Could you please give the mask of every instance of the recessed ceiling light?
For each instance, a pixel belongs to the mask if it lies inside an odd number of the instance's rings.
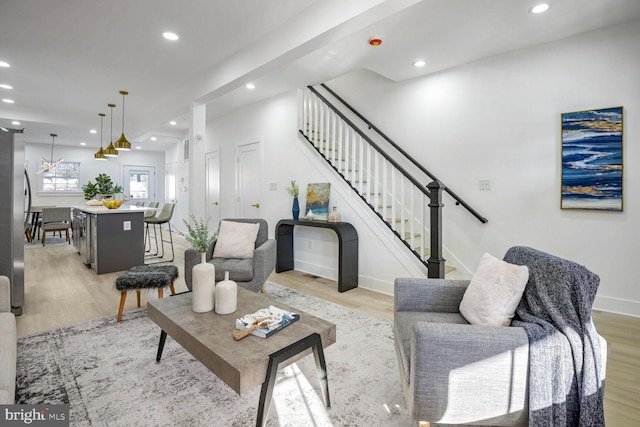
[[[175,121],[170,121],[169,124],[173,126],[174,126],[178,123]]]
[[[176,34],[172,32],[164,32],[163,35],[164,38],[171,41],[175,41],[179,39],[179,36]]]
[[[412,63],[416,67],[424,67],[426,65],[426,61],[424,60],[418,60]]]
[[[530,13],[534,14],[538,14],[546,12],[550,7],[550,5],[546,3],[542,3],[535,6],[530,9]]]
[[[0,84],[0,88],[6,89],[10,90],[14,88],[10,85],[6,84]]]
[[[16,102],[15,101],[11,99],[7,99],[5,98],[1,100],[3,101],[3,102],[12,104],[12,103]]]
[[[86,142],[80,142],[81,147],[82,146],[86,146]]]
[[[0,62],[0,67],[10,67],[10,66],[7,62],[1,61]]]
[[[21,122],[17,121],[12,121],[11,124],[14,125],[21,125]]]
[[[251,89],[249,90],[255,89],[255,85],[252,83],[248,83],[244,86],[248,89]]]
[[[150,139],[151,141],[155,141],[158,139],[155,137],[151,137]]]
[[[92,128],[89,132],[93,134],[96,134],[97,132],[97,130],[93,129]]]
[[[135,148],[139,150],[141,149],[141,146],[136,146]]]

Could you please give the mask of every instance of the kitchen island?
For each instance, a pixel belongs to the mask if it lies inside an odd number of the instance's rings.
[[[72,206],[73,220],[74,245],[81,256],[83,262],[99,274],[127,270],[132,267],[144,264],[144,212],[156,209],[124,205],[117,209],[109,209],[103,206]]]

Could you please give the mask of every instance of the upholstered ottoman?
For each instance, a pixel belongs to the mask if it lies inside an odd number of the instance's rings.
[[[163,298],[163,289],[169,287],[172,295],[175,294],[173,283],[178,276],[178,267],[171,265],[156,266],[150,265],[135,266],[123,274],[116,279],[115,284],[116,289],[121,292],[121,297],[119,309],[117,317],[117,322],[121,321],[122,313],[126,299],[127,291],[136,290],[137,294],[137,306],[140,307],[140,289],[158,289],[158,294],[159,298]]]

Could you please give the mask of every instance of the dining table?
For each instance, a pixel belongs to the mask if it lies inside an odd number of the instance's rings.
[[[43,208],[56,207],[55,205],[43,205],[41,206],[32,206],[31,209],[31,234],[35,240],[36,236],[36,232],[38,228],[39,224],[38,223]]]

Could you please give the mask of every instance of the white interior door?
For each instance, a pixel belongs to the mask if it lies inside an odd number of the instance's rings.
[[[209,228],[215,230],[220,220],[220,160],[219,151],[214,151],[205,155],[206,166],[206,216],[209,220]]]
[[[176,170],[176,163],[167,163],[165,167],[165,202],[175,202],[176,200],[177,189]]]
[[[142,202],[146,205],[150,202],[157,201],[156,188],[156,174],[155,167],[151,166],[145,166],[125,165],[123,168],[123,180],[124,196],[132,204],[138,202]]]
[[[238,171],[237,175],[238,203],[238,213],[240,217],[251,218],[256,218],[261,217],[260,208],[262,181],[262,166],[261,145],[260,141],[249,144],[238,146]]]

